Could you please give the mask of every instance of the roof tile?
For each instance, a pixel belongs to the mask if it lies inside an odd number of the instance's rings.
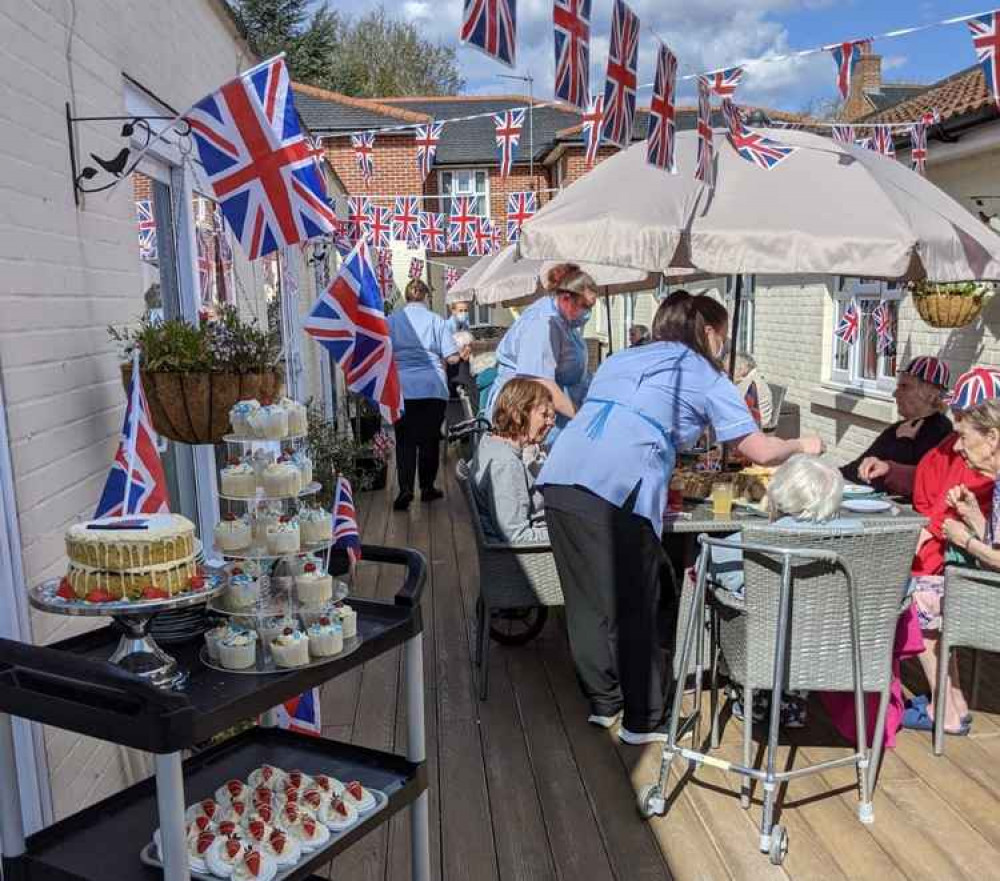
[[[926,112],[937,111],[942,121],[970,113],[992,104],[993,100],[988,91],[982,69],[977,65],[953,75],[928,87],[923,91],[898,103],[857,120],[855,124],[874,123],[894,123],[915,121]]]

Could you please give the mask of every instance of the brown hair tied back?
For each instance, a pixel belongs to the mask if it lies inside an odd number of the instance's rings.
[[[549,270],[543,285],[545,290],[552,293],[564,292],[579,295],[589,293],[597,295],[597,285],[593,278],[576,264],[570,263],[562,263],[554,266]]]
[[[408,302],[420,302],[426,300],[430,295],[430,289],[421,279],[412,279],[407,285],[405,292],[405,300]]]
[[[724,306],[708,296],[694,296],[682,290],[673,293],[662,302],[654,318],[652,329],[652,338],[657,341],[681,342],[707,360],[720,371],[722,367],[711,350],[706,331],[708,327],[725,329],[728,324],[728,313]]]

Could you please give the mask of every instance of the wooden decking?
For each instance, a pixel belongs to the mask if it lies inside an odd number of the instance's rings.
[[[772,867],[758,851],[759,793],[749,813],[739,807],[737,779],[709,767],[700,768],[677,792],[666,817],[642,822],[635,809],[634,789],[656,777],[659,750],[621,746],[613,736],[586,724],[587,709],[575,681],[561,619],[554,615],[539,639],[521,648],[493,647],[489,701],[481,704],[475,696],[471,651],[477,576],[475,548],[461,496],[450,474],[440,481],[447,498],[427,507],[416,502],[407,514],[392,512],[389,491],[363,495],[357,500],[366,542],[416,547],[427,556],[431,567],[423,600],[433,876],[454,881],[570,879],[574,881],[642,881],[646,879],[878,879],[1000,879],[1000,678],[996,665],[985,659],[982,691],[971,738],[949,738],[945,758],[933,757],[928,736],[904,732],[886,759],[876,795],[876,824],[864,827],[857,821],[853,771],[849,768],[794,781],[783,795],[781,819],[790,832],[790,853],[783,868]],[[405,749],[400,656],[385,656],[327,687],[323,695],[323,721],[327,735],[376,748]],[[331,868],[331,879],[402,881],[409,878],[409,831],[406,813],[344,854]],[[783,759],[800,765],[845,753],[847,748],[815,708],[808,725],[783,752]],[[360,567],[358,594],[389,598],[399,585],[373,566]],[[741,727],[734,720],[726,726],[722,754],[736,759]],[[913,667],[906,674],[919,686],[919,675]]]

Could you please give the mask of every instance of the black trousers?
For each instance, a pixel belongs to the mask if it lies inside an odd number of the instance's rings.
[[[454,399],[458,397],[457,389],[460,385],[465,388],[474,411],[478,409],[477,405],[478,391],[475,380],[472,376],[469,361],[462,360],[454,364],[447,364],[446,370],[450,396]]]
[[[441,431],[447,404],[444,399],[431,398],[405,399],[403,416],[394,425],[396,444],[396,463],[400,492],[413,492],[414,480],[419,468],[419,482],[421,490],[428,490],[434,486],[440,462]]]
[[[669,572],[661,543],[648,520],[612,504],[580,487],[548,486],[543,488],[548,531],[565,599],[570,645],[578,679],[594,713],[611,716],[624,708],[623,726],[633,732],[646,732],[662,724],[665,713],[665,693],[668,682],[660,638],[661,623],[660,606],[661,575]]]

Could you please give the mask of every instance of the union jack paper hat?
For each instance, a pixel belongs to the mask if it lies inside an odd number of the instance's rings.
[[[950,401],[951,407],[956,410],[967,410],[980,404],[987,400],[1000,398],[1000,369],[979,367],[970,370],[959,377]]]
[[[903,371],[916,377],[928,383],[944,389],[948,388],[950,381],[950,371],[947,365],[939,359],[929,356],[918,356],[910,361]]]

